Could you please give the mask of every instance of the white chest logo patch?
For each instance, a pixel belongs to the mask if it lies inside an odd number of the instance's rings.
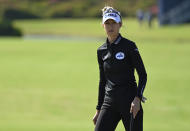
[[[115,55],[116,59],[120,60],[124,59],[125,55],[123,52],[119,52]]]

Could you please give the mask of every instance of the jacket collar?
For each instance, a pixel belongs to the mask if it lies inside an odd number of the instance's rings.
[[[119,34],[115,41],[112,43],[111,44],[117,45],[120,41],[122,38],[121,34]],[[108,40],[108,39],[107,37],[106,43],[109,47],[110,45],[110,44]]]

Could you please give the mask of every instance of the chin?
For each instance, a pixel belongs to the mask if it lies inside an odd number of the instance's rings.
[[[114,32],[109,32],[106,34],[113,36],[111,35],[116,35],[116,33]]]

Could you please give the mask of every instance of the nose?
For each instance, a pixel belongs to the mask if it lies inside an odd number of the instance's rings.
[[[114,24],[115,23],[110,23],[110,26],[113,26]]]
[[[109,25],[109,29],[110,27],[112,29],[114,25],[115,24],[110,23]]]

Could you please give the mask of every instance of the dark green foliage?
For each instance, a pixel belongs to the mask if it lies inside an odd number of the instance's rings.
[[[20,19],[39,18],[37,17],[44,18],[57,18],[68,17],[72,18],[85,17],[100,17],[101,15],[101,10],[105,5],[110,6],[112,6],[117,9],[121,12],[122,16],[135,16],[137,10],[141,8],[141,9],[145,10],[149,9],[150,6],[155,5],[156,5],[157,1],[158,0],[105,0],[21,0],[6,0],[6,2],[4,1],[0,1],[0,14],[4,13],[5,17],[16,19]],[[11,10],[14,9],[16,10]]]
[[[40,18],[38,16],[31,13],[25,10],[10,9],[6,9],[3,15],[3,18],[12,20],[17,19],[33,19]]]
[[[0,36],[22,36],[22,32],[17,28],[14,27],[12,23],[12,21],[8,20],[1,20],[0,23]]]
[[[67,10],[63,12],[62,11],[60,12],[61,11],[56,11],[51,14],[50,17],[55,18],[64,18],[62,17],[68,18],[73,16],[73,11],[71,10]]]

